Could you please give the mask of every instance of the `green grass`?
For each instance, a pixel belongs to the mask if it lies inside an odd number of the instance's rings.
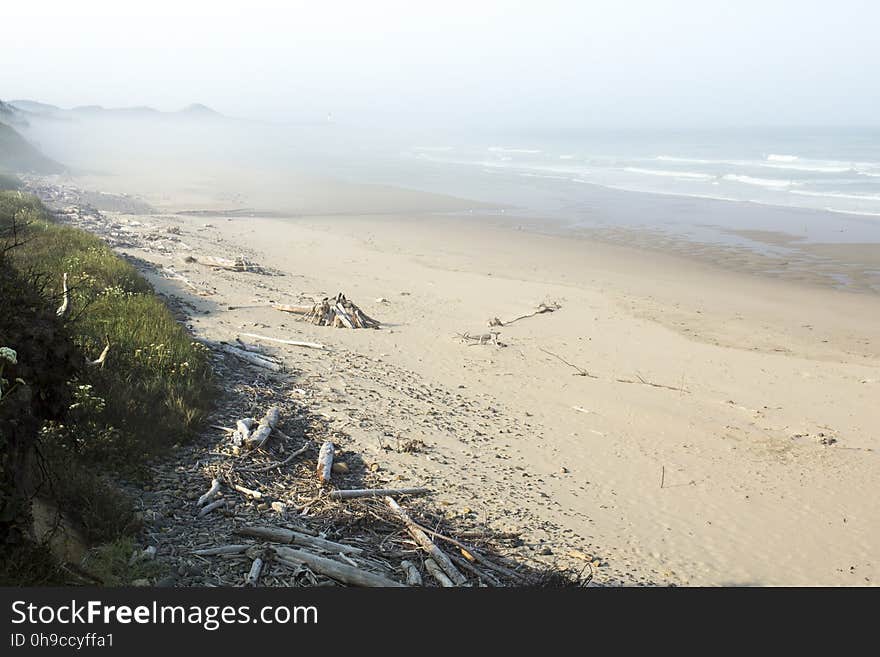
[[[113,476],[120,473],[130,478],[143,474],[146,460],[191,437],[210,411],[215,391],[208,350],[192,340],[136,269],[90,233],[57,224],[36,198],[14,191],[0,191],[0,267],[9,268],[32,289],[36,288],[49,309],[59,306],[62,298],[62,274],[67,272],[71,308],[58,339],[65,341],[43,349],[27,348],[34,332],[20,326],[0,338],[0,344],[30,354],[32,382],[47,370],[56,370],[60,387],[50,394],[34,385],[32,395],[52,396],[52,404],[64,403],[62,415],[45,423],[39,436],[39,450],[53,500],[93,547],[89,559],[107,584],[129,583],[133,576],[127,565],[139,520],[131,502],[114,487]],[[60,583],[65,574],[51,565],[42,546],[0,546],[3,562],[31,565],[0,569],[0,582],[8,584]],[[23,307],[16,303],[14,287],[0,298],[0,312],[11,322]],[[103,367],[84,365],[85,361],[97,358],[108,340],[111,348]],[[1,253],[13,240],[12,225],[18,246]],[[64,353],[65,369],[52,355]],[[21,344],[5,344],[13,334]],[[70,369],[70,353],[80,365]],[[0,412],[12,411],[8,404]]]
[[[31,223],[25,231],[26,244],[12,251],[12,264],[21,271],[44,278],[48,297],[59,306],[62,298],[61,277],[67,271],[71,308],[68,325],[84,356],[96,359],[109,339],[111,347],[103,368],[88,368],[82,381],[71,382],[78,394],[82,386],[92,386],[87,392],[92,403],[75,426],[68,426],[65,438],[78,453],[119,465],[132,465],[170,445],[186,440],[208,412],[213,395],[208,350],[191,339],[134,266],[115,255],[105,243],[88,232],[55,224],[36,199],[4,191],[0,195],[0,225],[14,216]]]

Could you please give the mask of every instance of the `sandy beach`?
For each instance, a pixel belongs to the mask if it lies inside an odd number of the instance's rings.
[[[440,503],[500,527],[518,526],[529,537],[522,549],[541,561],[577,566],[585,556],[600,561],[594,581],[599,584],[754,585],[873,585],[880,579],[880,517],[868,489],[880,475],[877,395],[880,390],[880,296],[837,290],[814,279],[756,276],[745,261],[710,264],[715,255],[694,244],[694,253],[630,247],[582,237],[534,234],[480,215],[480,206],[458,199],[380,188],[328,183],[290,203],[276,216],[231,216],[217,211],[233,206],[224,198],[211,203],[169,192],[143,196],[156,209],[144,215],[104,210],[121,234],[139,238],[118,249],[138,259],[160,291],[183,301],[196,336],[233,340],[240,332],[325,343],[327,352],[267,345],[302,380],[321,392],[305,402],[328,418],[363,456],[381,463],[389,481],[434,487]],[[272,308],[273,304],[306,302],[342,291],[382,324],[381,330],[347,331],[315,326]],[[187,254],[245,258],[265,269],[264,273],[221,271],[182,261]],[[489,329],[492,317],[505,323],[554,301],[560,309]],[[493,330],[503,346],[462,341],[460,334],[478,335]],[[211,293],[205,297],[161,273],[164,266]],[[424,447],[412,452],[384,448],[418,440]]]

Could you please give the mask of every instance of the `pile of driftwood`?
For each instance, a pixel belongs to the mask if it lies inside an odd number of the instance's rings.
[[[318,445],[308,440],[293,450],[295,440],[279,429],[282,424],[280,407],[271,405],[260,420],[245,417],[226,429],[228,437],[223,452],[227,456],[210,470],[212,478],[208,488],[193,504],[193,512],[199,524],[223,516],[243,519],[242,504],[269,508],[276,513],[273,524],[252,517],[229,528],[230,541],[220,545],[193,545],[192,557],[205,560],[220,559],[227,568],[239,565],[237,584],[247,586],[284,583],[296,578],[310,586],[324,582],[367,587],[434,586],[518,586],[538,583],[559,585],[562,580],[548,581],[548,573],[509,561],[492,548],[492,539],[502,536],[485,529],[466,532],[412,504],[412,499],[432,493],[428,488],[397,488],[363,487],[362,473],[353,472],[349,462],[358,460],[356,455],[343,453],[331,440]],[[294,493],[308,500],[299,507],[289,503]],[[287,455],[283,459],[271,454],[274,448]],[[283,479],[276,487],[268,481]],[[271,499],[284,494],[284,501]]]
[[[316,325],[355,329],[360,328],[379,328],[380,322],[372,318],[365,313],[355,304],[346,298],[344,294],[340,292],[336,297],[327,297],[312,305],[294,305],[276,304],[274,309],[285,312],[302,315],[308,321]]]

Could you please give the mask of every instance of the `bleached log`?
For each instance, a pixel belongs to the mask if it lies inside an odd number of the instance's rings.
[[[280,409],[276,406],[271,406],[261,420],[256,430],[250,435],[246,444],[249,448],[254,449],[263,447],[268,439],[272,431],[278,423],[280,416]]]
[[[243,258],[231,259],[212,256],[197,255],[188,255],[187,261],[195,262],[205,266],[233,271],[245,271],[247,266]]]
[[[275,372],[282,371],[282,365],[264,356],[249,352],[245,350],[225,344],[221,344],[220,349],[225,352],[238,358],[250,364]]]
[[[197,506],[201,507],[219,494],[221,486],[220,479],[214,478],[211,485],[210,489],[204,494],[199,497],[197,502]]]
[[[253,587],[257,586],[263,565],[263,560],[260,558],[255,558],[252,564],[249,572],[245,580],[245,586]]]
[[[222,499],[213,502],[202,508],[198,514],[198,517],[203,517],[207,515],[216,509],[222,507],[226,505],[226,500]]]
[[[386,496],[386,501],[389,506],[398,516],[404,524],[411,535],[421,547],[449,577],[457,585],[463,585],[467,581],[463,574],[459,571],[444,552],[438,548],[428,536],[397,503],[392,497]]]
[[[319,537],[279,527],[243,527],[234,530],[234,534],[257,538],[262,540],[285,544],[301,545],[332,553],[359,554],[364,551],[360,548],[340,543]]]
[[[435,561],[430,558],[426,558],[425,563],[426,570],[440,583],[442,587],[455,587],[456,585],[443,571]]]
[[[314,305],[297,305],[275,304],[273,306],[276,310],[289,313],[307,315],[311,313],[314,309]]]
[[[404,585],[381,575],[360,569],[328,558],[322,557],[297,549],[282,547],[276,547],[274,550],[280,563],[288,565],[297,565],[304,564],[317,573],[350,585],[369,587],[403,587]]]
[[[323,483],[329,483],[331,476],[335,447],[332,442],[327,441],[322,444],[319,452],[317,464],[317,472],[319,480]]]
[[[66,317],[70,309],[70,297],[67,283],[68,279],[68,275],[65,271],[62,278],[63,298],[62,303],[56,311],[56,315],[62,318]]]
[[[408,495],[413,496],[429,494],[431,490],[427,488],[403,488],[399,489],[360,489],[338,490],[331,491],[328,495],[330,499],[348,499],[364,497],[379,497]]]
[[[234,446],[239,446],[249,439],[253,425],[256,422],[254,418],[245,418],[236,421],[236,428],[232,435],[232,441]]]
[[[286,345],[318,349],[326,349],[324,344],[302,341],[289,340],[249,333],[240,333],[239,335],[252,338]]]
[[[257,500],[262,499],[262,493],[259,491],[252,490],[237,484],[232,485],[235,490],[247,496]]]
[[[222,546],[197,550],[193,551],[192,555],[201,556],[215,556],[222,555],[239,554],[244,552],[253,546],[242,544],[233,544]]]
[[[401,567],[406,577],[406,584],[411,587],[422,586],[422,578],[420,573],[416,566],[411,561],[405,560],[401,562]]]
[[[98,366],[103,368],[110,349],[109,339],[106,343],[106,345],[97,359],[89,362],[89,366]]]
[[[343,308],[342,302],[337,302],[334,307],[336,315],[345,326],[346,327],[351,329],[355,328],[355,324],[344,307]]]

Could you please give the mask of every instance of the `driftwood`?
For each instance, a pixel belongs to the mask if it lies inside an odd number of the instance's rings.
[[[327,348],[323,344],[304,341],[289,340],[249,333],[241,333],[239,335],[259,340],[263,340],[267,341],[291,346],[295,346],[307,348],[322,349]]]
[[[499,318],[495,317],[488,321],[488,326],[492,327],[497,326],[506,326],[523,319],[546,313],[550,313],[560,309],[561,305],[557,302],[552,302],[550,303],[541,303],[534,312],[522,315],[506,322],[502,322]]]
[[[271,406],[260,421],[259,425],[248,438],[244,445],[251,449],[256,449],[264,446],[278,422],[280,418],[280,409],[276,406]]]
[[[420,573],[416,566],[411,561],[405,560],[401,562],[401,568],[406,577],[406,584],[411,587],[422,586],[422,578]]]
[[[333,442],[327,441],[323,443],[319,451],[317,466],[317,473],[320,482],[325,484],[330,482],[335,449]]]
[[[187,255],[184,259],[185,262],[194,262],[205,266],[233,271],[248,271],[250,265],[242,255],[234,259],[230,259],[212,256],[198,255]]]
[[[197,501],[197,506],[201,507],[219,494],[221,486],[221,481],[215,477],[212,481],[210,489],[204,494],[199,497]]]
[[[466,545],[455,539],[424,527],[413,521],[416,526],[424,532],[458,547],[462,554],[466,556],[468,561],[474,561],[513,580],[521,580],[522,576],[518,573],[510,569],[500,565],[486,558],[478,551],[472,547]]]
[[[312,445],[311,440],[298,450],[294,452],[281,462],[274,463],[266,466],[254,467],[238,468],[238,470],[242,472],[257,473],[266,472],[276,468],[281,467],[289,462],[309,449]],[[277,433],[281,433],[276,430]]]
[[[335,499],[339,500],[366,497],[380,497],[391,496],[391,497],[404,495],[413,496],[429,494],[431,490],[427,488],[403,488],[401,489],[360,489],[338,490],[331,491],[327,496],[331,499]]]
[[[63,300],[61,304],[56,311],[56,316],[63,318],[69,314],[70,308],[70,297],[67,283],[68,279],[68,275],[65,271],[62,278]]]
[[[341,291],[336,297],[326,297],[309,308],[308,306],[276,304],[275,308],[280,311],[303,315],[307,321],[317,325],[350,328],[379,328],[380,322],[367,315],[355,304],[347,299]]]
[[[245,579],[245,586],[256,587],[263,567],[263,560],[259,557],[254,559],[249,572]]]
[[[435,561],[430,558],[426,558],[425,563],[426,570],[444,587],[455,587],[456,585],[443,571]]]
[[[386,501],[390,508],[394,511],[404,524],[411,535],[419,545],[436,563],[455,585],[464,585],[467,580],[455,566],[444,552],[438,548],[417,523],[413,521],[410,517],[397,503],[392,497],[386,496]]]
[[[315,305],[296,305],[276,304],[273,306],[276,310],[294,314],[307,315],[311,313]]]
[[[650,386],[650,387],[661,388],[688,394],[691,392],[683,387],[677,387],[661,384],[645,379],[640,375],[637,374],[637,380],[619,378],[615,379],[618,382],[632,384],[640,384]]]
[[[236,427],[232,435],[232,442],[234,446],[240,446],[250,438],[251,430],[256,422],[255,418],[245,418],[236,421]]]
[[[89,366],[97,366],[103,368],[110,350],[110,345],[109,338],[106,338],[106,345],[97,359],[88,362]]]
[[[541,347],[538,348],[545,353],[552,356],[557,359],[577,371],[573,375],[584,376],[591,378],[596,379],[599,378],[588,371],[580,367],[569,362],[557,354],[554,353]]]
[[[313,571],[344,583],[356,586],[373,587],[403,587],[404,585],[381,575],[330,559],[292,548],[276,547],[274,551],[278,562],[287,565],[297,567],[304,564]]]
[[[219,349],[248,363],[274,372],[278,372],[282,370],[282,365],[275,361],[264,356],[227,344],[221,343]]]
[[[198,514],[198,517],[203,517],[210,513],[216,509],[222,507],[226,505],[226,500],[221,499],[216,501],[209,504],[201,509]]]
[[[359,554],[364,551],[360,548],[340,543],[319,537],[288,529],[277,527],[244,527],[233,530],[237,535],[248,536],[272,542],[306,546],[328,552],[348,554]]]
[[[233,489],[247,496],[257,500],[262,499],[262,493],[258,491],[252,490],[238,484],[233,484]]]
[[[503,347],[508,346],[499,340],[500,332],[498,331],[490,331],[490,332],[477,335],[472,335],[468,332],[455,334],[463,341],[461,342],[469,343],[469,346],[489,344],[493,344],[499,347]]]
[[[201,556],[211,556],[237,554],[243,553],[251,547],[250,545],[238,544],[233,544],[222,546],[197,550],[193,551],[192,555]]]

